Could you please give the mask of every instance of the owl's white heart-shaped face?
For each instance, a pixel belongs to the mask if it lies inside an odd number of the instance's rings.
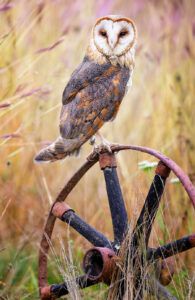
[[[129,19],[124,17],[118,16],[114,16],[110,15],[102,18],[98,20],[94,26],[93,31],[93,37],[94,43],[98,51],[104,55],[110,57],[116,57],[120,56],[124,54],[134,46],[136,39],[136,31],[134,23]]]

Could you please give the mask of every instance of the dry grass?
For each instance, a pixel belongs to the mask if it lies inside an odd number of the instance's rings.
[[[116,1],[78,1],[31,1],[19,0],[17,1],[0,1],[0,158],[0,223],[1,227],[0,240],[0,249],[7,248],[0,253],[1,258],[7,255],[7,262],[12,261],[11,249],[18,253],[30,248],[30,253],[36,258],[27,260],[29,266],[36,261],[37,250],[44,221],[52,202],[59,190],[70,176],[82,163],[92,148],[86,143],[79,159],[72,158],[50,165],[39,166],[33,164],[33,156],[45,143],[53,141],[58,135],[58,121],[62,93],[71,73],[84,56],[91,28],[97,18],[108,13],[122,14],[133,19],[138,29],[138,42],[136,56],[136,68],[134,73],[132,89],[123,102],[118,116],[115,121],[104,126],[102,131],[108,140],[125,144],[137,144],[157,149],[175,160],[195,183],[195,158],[194,154],[195,142],[195,135],[194,68],[194,6],[192,0],[156,1],[130,1],[124,0]],[[150,242],[151,247],[192,233],[194,229],[194,214],[191,203],[180,185],[168,183],[160,213],[158,214]],[[112,230],[103,179],[99,167],[95,166],[78,185],[69,197],[68,202],[76,212],[97,229],[112,239]],[[139,170],[138,163],[146,159],[153,162],[147,155],[129,152],[117,154],[120,180],[129,216],[135,218],[139,213],[153,175]],[[193,250],[177,257],[178,270],[185,268],[189,270],[191,275],[194,267],[192,259]],[[80,252],[90,246],[81,236],[71,231],[70,237],[74,242],[74,246]],[[0,285],[8,290],[12,283],[11,276],[18,276],[8,269],[7,273],[0,277]],[[19,296],[19,291],[25,283],[24,277],[22,281],[18,280],[13,289],[9,294],[9,299],[22,299],[18,296],[11,298],[12,293]],[[55,235],[59,232],[63,234],[63,227],[58,223],[55,229]],[[34,280],[36,281],[36,268],[33,267]],[[58,252],[60,245],[56,240],[55,245]]]

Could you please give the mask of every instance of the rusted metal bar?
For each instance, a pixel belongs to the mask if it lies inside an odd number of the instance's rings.
[[[162,258],[163,259],[174,255],[188,250],[195,247],[195,234],[193,234],[177,240],[173,242],[167,244],[156,249],[150,248],[147,253],[147,259],[150,261],[156,260],[160,258]]]
[[[64,202],[58,202],[54,203],[52,210],[52,214],[56,217],[60,219],[61,219],[64,213],[68,211],[74,211],[73,209]]]
[[[116,159],[114,153],[107,152],[103,153],[105,152],[99,154],[99,161],[100,167],[102,170],[106,168],[107,167],[112,168],[117,167]]]
[[[40,289],[45,286],[47,286],[47,257],[49,249],[49,242],[48,242],[51,238],[56,218],[52,213],[52,207],[50,211],[49,215],[44,226],[42,237],[40,244],[39,254],[38,269],[38,275],[39,289]],[[59,194],[56,199],[56,202],[63,201],[64,201],[69,194],[76,185],[84,175],[98,160],[98,155],[90,155],[87,160],[73,175],[70,179],[65,185]]]
[[[54,202],[59,202],[64,201],[69,194],[80,180],[85,174],[98,160],[98,154],[93,154],[93,153],[87,157],[87,161],[76,171],[70,179],[64,186],[56,198],[56,201]]]
[[[49,300],[53,298],[54,300],[55,298],[51,296],[51,286],[45,286],[39,289],[40,297],[41,300]]]
[[[115,264],[115,260],[113,259],[117,256],[116,255],[114,251],[108,248],[97,247],[93,247],[87,251],[83,259],[83,269],[87,277],[91,280],[99,281],[103,281],[104,283],[109,284],[111,280],[112,275]]]
[[[147,247],[154,220],[160,203],[161,197],[163,193],[165,185],[166,178],[168,177],[170,173],[170,169],[163,163],[160,161],[157,166],[156,170],[156,174],[150,188],[144,204],[139,217],[136,224],[134,232],[133,245],[134,251],[136,246],[140,246],[139,242],[140,237],[143,245],[143,243],[142,235],[144,235],[145,245]]]
[[[114,241],[117,243],[122,243],[125,234],[127,230],[128,224],[128,218],[120,186],[115,163],[114,165],[113,161],[115,162],[114,154],[106,153],[105,152],[102,160],[102,154],[100,154],[100,165],[101,169],[103,169],[108,197],[111,214],[114,234]],[[103,160],[104,164],[101,163]]]
[[[157,158],[162,161],[165,165],[171,169],[179,179],[183,185],[195,209],[195,187],[192,183],[189,178],[184,172],[174,161],[157,151],[156,150],[145,147],[138,146],[134,145],[127,145],[129,146],[123,145],[112,145],[111,148],[113,152],[117,152],[123,150],[133,150],[142,152],[147,153]]]
[[[76,214],[66,203],[62,202],[63,203],[59,202],[53,206],[53,210],[52,211],[55,216],[59,218],[64,222],[68,224],[72,227],[85,238],[91,243],[95,246],[100,247],[106,247],[104,246],[111,248],[112,246],[110,241],[103,235],[91,226],[85,221]]]
[[[64,295],[70,294],[69,293],[68,287],[74,286],[76,282],[76,285],[77,283],[79,289],[83,289],[90,286],[94,285],[98,282],[94,280],[91,280],[85,275],[82,276],[78,277],[73,280],[70,280],[70,281],[58,284],[52,284],[51,286],[47,286],[42,288],[41,289],[42,300],[56,299]]]

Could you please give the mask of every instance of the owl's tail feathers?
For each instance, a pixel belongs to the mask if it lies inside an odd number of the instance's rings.
[[[70,140],[63,139],[62,137],[59,137],[56,141],[47,147],[43,149],[35,156],[34,161],[36,163],[40,163],[40,164],[44,163],[48,163],[53,162],[57,160],[61,160],[67,157],[68,156],[73,155],[78,156],[80,152],[80,148],[74,149],[75,150],[71,149],[70,150],[69,143],[66,142]]]

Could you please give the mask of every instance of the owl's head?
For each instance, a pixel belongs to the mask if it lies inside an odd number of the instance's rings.
[[[92,35],[93,43],[97,50],[102,54],[107,57],[119,57],[125,54],[135,45],[136,41],[136,29],[133,21],[125,17],[120,16],[116,15],[109,15],[99,19],[95,24],[92,31]]]

